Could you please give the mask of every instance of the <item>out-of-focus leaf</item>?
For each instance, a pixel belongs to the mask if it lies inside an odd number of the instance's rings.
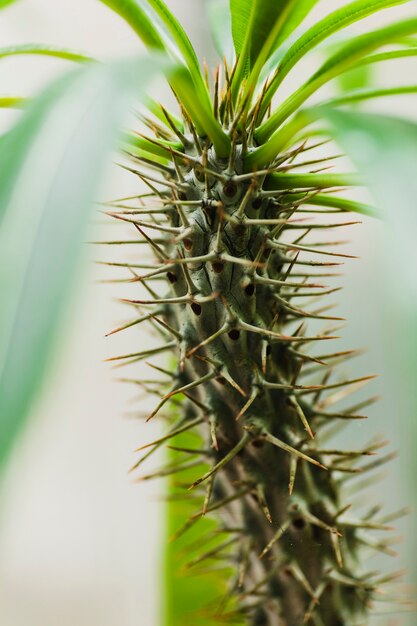
[[[180,25],[161,0],[147,0],[147,4],[153,6],[157,14],[153,14],[155,19],[153,22],[149,7],[146,9],[142,6],[146,0],[99,0],[120,15],[149,48],[169,52],[170,46],[166,45],[161,32],[162,26],[171,36],[171,42],[174,41],[177,51],[181,53],[187,62],[188,67],[182,65],[172,74],[170,83],[177,97],[187,111],[200,135],[207,135],[212,141],[219,157],[225,157],[229,155],[231,142],[214,115],[207,89],[201,77],[195,53],[187,36]]]
[[[205,6],[210,24],[213,41],[216,49],[221,59],[225,59],[231,64],[234,52],[232,33],[232,26],[229,0],[209,0]]]
[[[337,84],[342,92],[349,92],[353,90],[364,89],[371,85],[373,73],[369,64],[361,64],[361,65],[348,72],[340,74],[337,78]]]
[[[0,108],[19,108],[23,106],[26,101],[26,98],[19,96],[14,96],[8,95],[10,96],[0,96]]]
[[[163,0],[146,0],[148,4],[152,7],[160,19],[175,43],[179,51],[184,59],[189,70],[195,86],[201,97],[209,101],[209,94],[202,75],[200,65],[193,47],[183,27],[173,14],[168,8]]]
[[[377,206],[385,217],[392,224],[393,230],[401,244],[396,249],[396,265],[401,268],[401,277],[408,276],[407,287],[407,300],[417,305],[417,282],[415,270],[417,266],[417,247],[415,243],[417,230],[417,123],[382,115],[323,108],[323,115],[331,123],[337,140],[345,152],[349,155],[368,184],[375,198]]]
[[[43,378],[60,317],[68,297],[94,195],[121,125],[134,97],[139,97],[161,64],[158,59],[128,61],[109,66],[96,65],[77,70],[57,81],[32,103],[18,124],[0,140],[0,449],[0,465],[6,459],[17,434],[24,421],[36,391]]]
[[[114,11],[127,22],[140,38],[148,47],[160,50],[165,50],[165,45],[158,28],[153,24],[149,15],[136,0],[99,0],[104,4]]]
[[[346,104],[351,104],[357,102],[373,99],[403,95],[417,95],[417,85],[411,85],[409,86],[404,86],[391,88],[371,89],[362,89],[354,91],[333,99],[329,102],[332,106]]]
[[[203,537],[209,551],[224,540],[226,536],[215,532],[218,526],[213,519],[201,517],[180,537],[172,541],[176,533],[183,528],[196,508],[195,499],[187,502],[182,498],[184,490],[175,486],[175,476],[169,482],[169,500],[167,506],[167,535],[165,554],[165,587],[162,626],[184,626],[189,623],[195,626],[213,626],[213,621],[207,608],[227,593],[227,580],[226,571],[221,577],[217,571],[197,576],[198,565],[187,571],[186,566],[195,556],[202,556],[201,541]],[[175,439],[175,446],[186,447],[198,447],[204,444],[197,436],[185,433]],[[182,474],[181,479],[192,483],[195,479],[195,470],[188,470]],[[179,460],[181,454],[170,449],[168,460],[174,462]],[[210,563],[204,562],[199,566],[203,569],[209,567]],[[204,499],[204,495],[201,500],[202,507]]]
[[[25,44],[21,45],[11,46],[0,48],[0,59],[5,57],[19,55],[38,55],[49,56],[66,60],[78,62],[87,62],[95,60],[90,57],[79,52],[66,49],[57,48],[52,46],[40,44]]]
[[[17,1],[18,0],[0,0],[0,10]]]
[[[387,253],[381,260],[385,277],[384,293],[386,303],[381,314],[385,319],[387,330],[385,340],[394,378],[392,390],[396,395],[397,414],[393,416],[398,431],[402,434],[404,446],[401,452],[405,470],[402,475],[408,481],[410,490],[415,494],[417,424],[416,420],[417,394],[416,388],[417,370],[417,252],[416,240],[417,224],[417,124],[410,121],[372,114],[342,111],[334,109],[323,112],[333,128],[337,141],[366,178],[379,210],[388,223],[386,237]],[[417,580],[417,569],[415,559],[411,558],[409,563]],[[399,415],[406,416],[399,422]]]

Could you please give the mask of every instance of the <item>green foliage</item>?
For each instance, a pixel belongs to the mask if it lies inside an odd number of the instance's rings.
[[[263,64],[274,51],[295,29],[309,13],[318,0],[286,0],[282,2],[259,0],[252,1],[230,0],[232,19],[232,31],[234,40],[236,55],[245,57],[243,63],[248,65],[248,70],[252,69],[262,51],[266,48],[263,58]]]
[[[57,48],[52,46],[37,44],[22,44],[24,45],[19,45],[0,48],[0,59],[10,56],[23,55],[34,55],[49,56],[66,60],[78,62],[89,62],[94,60],[92,58],[82,53],[66,49]]]
[[[104,4],[120,15],[136,33],[147,46],[164,52],[166,49],[164,42],[159,32],[148,13],[142,8],[141,3],[136,0],[99,0]]]
[[[331,124],[335,137],[343,149],[352,159],[356,167],[366,179],[366,183],[373,193],[377,205],[394,231],[398,245],[398,254],[402,256],[401,266],[405,275],[409,275],[409,279],[404,277],[405,282],[411,287],[415,282],[415,269],[407,260],[413,259],[415,247],[415,235],[417,231],[417,214],[415,208],[417,193],[417,181],[415,175],[415,169],[417,161],[417,124],[406,120],[369,113],[324,109],[324,114]],[[395,88],[382,91],[382,95],[400,95],[404,93],[417,94],[417,86],[409,88]],[[408,291],[407,299],[413,293]]]
[[[18,0],[0,0],[0,10],[7,7],[8,6],[12,4]]]
[[[404,450],[403,455],[408,461],[410,470],[405,477],[411,492],[415,493],[414,480],[416,465],[412,446],[417,437],[416,421],[414,417],[417,400],[415,378],[417,370],[417,333],[416,329],[417,309],[416,252],[417,214],[416,210],[417,180],[415,175],[417,163],[417,123],[406,120],[374,114],[327,109],[324,113],[330,122],[337,141],[363,174],[389,229],[387,240],[396,254],[396,261],[393,265],[389,255],[382,261],[390,286],[385,314],[389,328],[402,328],[401,332],[396,334],[396,341],[392,340],[391,332],[384,339],[393,361],[398,367],[394,368],[396,377],[394,384],[400,391],[397,404],[398,411],[409,418],[402,421],[400,427],[404,442],[411,442],[408,453]],[[410,550],[409,565],[416,581],[417,571],[415,559],[410,555],[415,553],[415,539],[413,534],[411,542],[414,549]]]
[[[230,0],[230,4],[232,19],[232,30],[236,54],[238,61],[234,76],[235,97],[244,74],[249,74],[249,85],[255,84],[263,67],[272,54],[300,23],[318,1],[316,0],[286,0],[282,2],[259,0]],[[243,92],[244,99],[247,92]]]
[[[161,0],[149,0],[141,2],[134,0],[99,0],[122,16],[149,48],[169,52],[171,51],[164,42],[163,34],[147,8],[142,8],[143,4],[151,5],[155,10],[172,36],[174,45],[185,60],[187,67],[180,68],[171,75],[171,84],[179,99],[195,124],[199,133],[208,135],[213,142],[219,155],[224,157],[230,149],[230,141],[225,133],[213,115],[207,89],[203,81],[196,56],[185,33],[180,25]]]
[[[263,144],[269,137],[287,118],[304,104],[308,98],[329,81],[346,71],[354,68],[367,55],[385,45],[396,42],[407,35],[417,33],[417,18],[404,20],[353,38],[326,61],[312,77],[289,97],[260,128],[257,133],[258,140]]]
[[[99,179],[107,162],[109,148],[114,144],[133,92],[137,98],[160,65],[150,60],[141,64],[138,72],[136,63],[112,67],[96,66],[84,71],[76,71],[55,83],[31,105],[15,128],[0,139],[0,282],[2,295],[0,309],[0,463],[3,464],[27,415],[37,389],[43,378],[58,324],[66,304],[81,251],[80,247]]]
[[[210,25],[213,41],[220,58],[225,59],[230,65],[232,62],[234,50],[231,26],[230,4],[229,0],[209,0],[205,6]]]
[[[280,63],[266,92],[262,105],[262,113],[264,114],[278,88],[290,71],[306,54],[310,52],[322,42],[335,33],[379,11],[390,7],[408,2],[410,0],[355,0],[355,1],[338,9],[315,24],[297,39],[287,52]]]
[[[204,545],[207,550],[212,550],[222,543],[224,538],[218,531],[217,524],[211,519],[202,517],[198,519],[195,525],[189,529],[187,533],[174,540],[173,538],[180,528],[187,524],[189,516],[193,514],[193,505],[191,499],[187,502],[183,497],[183,490],[176,485],[174,476],[170,480],[170,486],[167,507],[167,527],[168,544],[165,551],[165,568],[166,580],[164,592],[163,615],[163,626],[181,626],[186,622],[201,626],[211,626],[211,617],[207,613],[206,606],[215,602],[224,589],[224,583],[216,572],[202,576],[199,572],[202,568],[198,561],[201,554],[202,536],[204,540]],[[175,447],[185,449],[203,445],[203,441],[195,435],[185,433],[175,439]],[[193,479],[193,469],[183,472],[182,478],[191,483]],[[176,463],[178,453],[171,449],[167,460]],[[193,559],[198,559],[194,564],[188,565]]]
[[[415,56],[416,17],[402,20],[346,39],[335,47],[326,45],[333,35],[380,10],[404,4],[404,0],[356,0],[335,10],[288,44],[288,40],[316,4],[313,0],[230,2],[231,27],[236,53],[232,63],[205,80],[187,34],[162,0],[100,0],[120,15],[148,47],[183,61],[168,79],[180,106],[174,115],[148,97],[148,113],[142,116],[149,133],[126,131],[122,139],[130,171],[150,188],[146,196],[111,203],[110,217],[132,224],[133,239],[119,244],[148,244],[156,262],[148,265],[140,258],[110,263],[134,275],[136,297],[124,299],[135,311],[132,321],[116,331],[146,323],[159,339],[155,347],[112,358],[127,366],[170,352],[176,359],[168,370],[151,361],[163,378],[148,381],[126,378],[161,396],[149,420],[171,405],[180,419],[137,460],[135,471],[155,451],[172,440],[173,446],[166,466],[146,478],[171,476],[170,530],[180,541],[167,549],[167,626],[218,621],[263,626],[311,624],[317,626],[361,626],[369,621],[371,603],[377,600],[380,586],[397,580],[395,575],[368,570],[364,556],[377,552],[392,555],[391,541],[374,537],[404,512],[384,513],[352,507],[349,487],[359,474],[366,479],[353,490],[366,497],[368,475],[391,459],[391,453],[371,459],[383,445],[381,441],[361,442],[354,451],[332,443],[332,436],[347,424],[364,418],[363,411],[374,399],[351,403],[349,397],[373,377],[347,377],[337,368],[357,354],[326,347],[335,338],[331,296],[339,263],[350,258],[337,238],[327,236],[356,222],[349,213],[375,214],[377,210],[350,197],[352,188],[368,182],[379,208],[409,211],[394,221],[407,224],[409,255],[415,230],[410,208],[415,198],[416,126],[402,121],[336,109],[382,97],[416,94],[415,85],[365,87],[363,70],[377,63]],[[105,151],[102,129],[113,106],[110,95],[91,108],[88,119],[98,135],[78,132],[85,164],[83,178],[70,188],[83,197],[54,193],[64,185],[62,159],[45,160],[44,167],[55,175],[47,196],[41,190],[49,184],[28,164],[48,142],[65,151],[66,134],[43,128],[44,108],[36,109],[0,145],[4,203],[17,208],[7,209],[1,233],[8,260],[20,227],[28,242],[16,263],[18,280],[9,281],[3,327],[15,347],[7,352],[5,389],[11,391],[27,345],[38,364],[44,359],[47,331],[57,322],[51,299],[63,300],[62,276],[70,275],[82,210],[71,212],[68,202],[82,209],[98,175],[91,167]],[[307,54],[313,53],[323,41],[321,66],[287,97],[280,84]],[[61,216],[60,201],[72,235],[68,252],[51,234]],[[319,88],[342,76],[344,94],[320,104]],[[357,166],[358,174],[338,170],[334,139]],[[51,256],[61,259],[62,267],[54,263],[36,313],[33,303]],[[173,570],[178,563],[184,572],[204,574],[203,583],[185,581]],[[35,187],[35,201],[30,217],[38,228],[21,227]],[[28,376],[26,398],[30,398],[36,383]],[[57,107],[73,102],[73,96],[58,97]],[[277,62],[269,79],[264,78],[272,60]],[[319,105],[306,107],[311,95],[316,95]],[[25,405],[7,412],[22,417]],[[34,170],[27,186],[18,182]],[[8,159],[10,136],[15,154]],[[70,143],[68,160],[78,149]],[[5,394],[6,401],[15,402],[15,394]],[[213,513],[218,525],[208,520]]]

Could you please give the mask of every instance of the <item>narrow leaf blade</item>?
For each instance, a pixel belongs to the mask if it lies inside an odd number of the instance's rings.
[[[73,72],[56,82],[31,105],[21,120],[0,142],[0,285],[2,296],[0,304],[0,464],[4,463],[9,454],[18,432],[24,422],[38,387],[41,382],[74,274],[91,205],[111,147],[114,143],[133,96],[145,88],[158,66],[151,60],[107,67],[97,65]]]

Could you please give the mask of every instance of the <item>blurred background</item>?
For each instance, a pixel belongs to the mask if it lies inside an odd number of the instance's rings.
[[[146,425],[131,412],[152,410],[154,399],[143,397],[137,402],[131,389],[114,381],[118,375],[103,359],[147,344],[149,339],[136,329],[107,340],[104,335],[124,320],[124,311],[114,300],[122,291],[102,282],[103,270],[92,262],[106,256],[103,251],[86,245],[87,269],[79,278],[79,287],[66,314],[60,341],[43,392],[35,406],[28,426],[20,439],[1,485],[0,512],[0,623],[15,626],[159,626],[162,547],[164,527],[163,484],[155,482],[136,484],[127,471],[136,458],[132,450],[157,436],[161,428],[157,419]],[[358,373],[376,373],[382,376],[372,384],[374,394],[382,393],[382,401],[370,409],[368,422],[358,422],[346,436],[356,442],[383,433],[402,454],[386,471],[384,483],[375,490],[375,499],[385,502],[387,511],[412,503],[411,445],[407,447],[402,429],[412,415],[400,413],[399,395],[408,390],[399,388],[398,361],[392,360],[393,348],[404,341],[390,301],[387,282],[396,279],[389,256],[392,251],[388,229],[383,223],[360,218],[363,223],[350,231],[350,253],[360,256],[361,260],[347,262],[338,312],[349,319],[342,344],[348,348],[366,347],[369,351],[361,359]],[[76,48],[103,59],[127,56],[142,49],[135,35],[103,5],[94,0],[23,0],[0,14],[0,34],[2,45],[33,42]],[[48,59],[4,59],[0,66],[1,93],[34,93],[64,69],[65,62]],[[201,57],[214,58],[203,0],[171,0],[166,2],[182,21]],[[137,182],[113,166],[109,171],[102,197],[109,199],[140,192]],[[408,59],[382,68],[391,83],[410,82],[417,74],[416,61]],[[417,119],[415,100],[403,98],[372,104],[373,109]],[[114,238],[114,225],[107,223],[97,214],[90,227],[92,240]],[[399,561],[392,568],[409,565],[411,520],[399,528],[405,537]],[[320,3],[312,19],[336,7],[334,0]],[[6,127],[15,115],[1,110],[0,123]],[[402,14],[415,11],[415,7],[394,9]],[[157,456],[148,464],[149,469],[162,461]],[[168,95],[161,86],[159,97]],[[137,367],[138,378],[145,371]],[[383,14],[372,23],[386,19]]]

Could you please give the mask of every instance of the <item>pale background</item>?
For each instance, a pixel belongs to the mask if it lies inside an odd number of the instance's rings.
[[[124,313],[114,301],[114,287],[96,283],[103,272],[90,263],[64,322],[64,336],[47,380],[47,387],[14,456],[2,488],[0,507],[0,623],[10,626],[159,626],[162,539],[164,511],[160,501],[163,486],[156,483],[134,484],[127,471],[134,458],[133,451],[137,445],[151,440],[159,431],[160,424],[122,417],[131,408],[132,391],[114,381],[115,374],[103,358],[144,345],[149,339],[133,330],[116,339],[104,339],[104,334],[124,318]],[[352,233],[352,249],[363,261],[348,263],[339,310],[350,319],[345,335],[347,347],[369,346],[369,352],[362,364],[364,371],[381,373],[384,377],[373,388],[384,393],[383,403],[371,411],[372,423],[356,425],[356,441],[375,432],[385,432],[397,447],[401,440],[401,420],[396,411],[396,391],[390,359],[390,343],[387,339],[386,279],[387,233],[383,225],[366,222]],[[42,42],[77,48],[106,59],[138,52],[142,47],[127,26],[96,0],[26,0],[0,13],[0,45],[28,42]],[[3,60],[0,65],[0,93],[30,94],[64,68],[62,62],[37,58],[28,60]],[[195,0],[171,0],[168,4],[184,22],[200,52],[208,36],[208,28],[202,12],[203,2]],[[395,507],[411,500],[408,491],[407,454],[403,452],[380,496]],[[130,179],[112,171],[106,184],[105,198],[138,190]],[[416,77],[416,62],[408,61],[385,69],[393,81],[409,83]],[[409,99],[400,104],[395,100],[393,111],[415,115],[415,103]],[[92,229],[96,239],[108,237],[108,228],[96,222]],[[340,3],[333,1],[320,4],[322,14]],[[152,409],[152,399],[141,401],[140,410]],[[392,103],[373,106],[377,109],[390,110]],[[401,329],[391,328],[391,342]],[[100,257],[95,250],[89,252],[91,259]],[[9,115],[2,112],[3,124]],[[407,10],[396,9],[398,16]]]

